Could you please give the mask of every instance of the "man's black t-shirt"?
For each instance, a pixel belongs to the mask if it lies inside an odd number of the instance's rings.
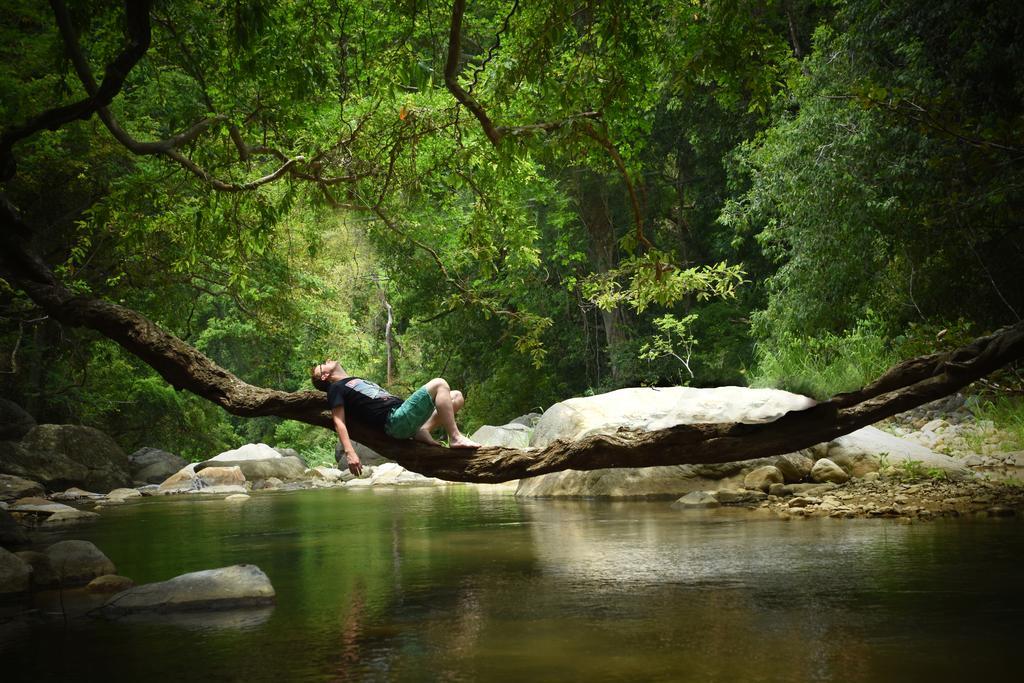
[[[344,407],[346,414],[367,425],[383,429],[388,417],[395,408],[402,404],[402,400],[392,395],[378,385],[365,379],[350,376],[332,383],[327,392],[330,409],[340,406]]]

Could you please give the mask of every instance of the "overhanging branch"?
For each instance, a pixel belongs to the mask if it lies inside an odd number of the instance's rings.
[[[46,110],[23,124],[6,130],[0,138],[0,180],[7,181],[16,174],[16,164],[13,154],[14,144],[44,129],[55,130],[74,120],[87,119],[100,108],[107,106],[120,91],[129,73],[148,50],[151,42],[151,30],[149,14],[152,0],[126,0],[125,6],[128,46],[106,67],[103,82],[92,91],[88,97],[73,104]]]
[[[498,482],[568,469],[587,470],[612,467],[638,467],[736,461],[790,452],[832,439],[957,390],[1004,365],[1024,357],[1024,321],[949,353],[931,355],[903,362],[860,391],[843,394],[803,411],[788,413],[771,424],[703,424],[681,425],[653,432],[624,431],[590,436],[574,441],[557,441],[540,450],[485,447],[475,451],[434,447],[412,441],[398,441],[354,422],[349,426],[353,437],[414,471],[455,481]],[[43,311],[65,324],[97,330],[148,364],[175,388],[188,390],[241,417],[275,416],[332,428],[323,393],[314,391],[288,393],[247,384],[180,339],[133,310],[102,300],[73,294],[59,283],[46,265],[28,249],[22,236],[30,232],[8,203],[0,201],[0,276],[26,293]]]

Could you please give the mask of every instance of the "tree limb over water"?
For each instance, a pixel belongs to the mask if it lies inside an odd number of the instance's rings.
[[[399,441],[354,422],[349,427],[352,437],[413,471],[454,481],[499,482],[569,469],[586,470],[620,467],[638,467],[738,461],[790,452],[832,439],[953,392],[1024,355],[1024,321],[952,351],[905,360],[859,391],[840,394],[807,410],[791,412],[770,423],[688,424],[651,432],[622,430],[612,434],[591,435],[574,441],[556,441],[541,450],[485,447],[478,450],[446,449],[410,441]],[[62,285],[43,261],[28,248],[26,236],[32,234],[8,202],[0,202],[0,276],[26,293],[45,312],[64,324],[95,330],[122,346],[153,368],[176,389],[190,391],[241,417],[275,416],[332,429],[322,391],[287,392],[250,385],[136,311],[101,299],[75,294]]]

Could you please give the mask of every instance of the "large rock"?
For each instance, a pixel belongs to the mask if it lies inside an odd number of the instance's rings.
[[[95,428],[75,425],[37,425],[23,438],[21,445],[30,453],[57,453],[87,469],[82,481],[64,481],[56,488],[63,489],[76,484],[90,490],[104,492],[130,483],[128,455],[108,436]],[[49,484],[41,478],[24,475],[43,482]]]
[[[30,566],[14,554],[0,547],[0,595],[7,595],[25,592],[29,589],[32,570]]]
[[[263,443],[250,443],[235,449],[223,452],[209,459],[211,461],[236,463],[240,461],[255,460],[277,459],[283,457],[279,451]]]
[[[14,475],[0,474],[0,501],[8,502],[29,496],[35,496],[42,495],[44,491],[42,485],[37,482]]]
[[[294,457],[299,459],[305,467],[308,467],[308,463],[305,458],[296,450],[291,448],[287,448],[275,447],[274,451],[276,451],[283,457]]]
[[[56,543],[48,547],[45,552],[49,559],[53,572],[64,587],[72,586],[85,585],[95,578],[107,574],[116,574],[116,569],[113,563],[93,544],[87,541],[79,540],[69,540]]]
[[[185,459],[177,455],[155,448],[143,447],[131,454],[129,458],[131,476],[134,482],[160,484],[188,464]]]
[[[213,467],[207,467],[200,471],[196,471],[197,463],[192,463],[183,468],[159,485],[157,493],[161,494],[184,493],[244,493],[246,478],[238,466],[225,467],[221,466]]]
[[[196,472],[202,476],[208,469],[212,469],[209,465],[215,464],[220,467],[237,467],[243,475],[245,480],[255,482],[275,477],[283,481],[292,481],[306,479],[306,467],[300,459],[292,456],[284,457],[279,456],[275,458],[259,459],[248,459],[235,461],[214,459],[196,465]]]
[[[185,493],[197,490],[201,485],[196,474],[195,469],[196,463],[192,463],[187,465],[161,483],[157,490],[157,494]]]
[[[510,421],[509,424],[518,424],[526,426],[532,430],[543,415],[539,413],[532,412],[518,417]]]
[[[36,424],[35,419],[17,404],[5,398],[0,398],[0,440],[7,441],[17,441],[24,437]]]
[[[905,462],[911,461],[918,462],[924,470],[933,469],[943,471],[948,478],[956,480],[973,477],[973,473],[960,462],[949,456],[935,452],[925,447],[869,426],[838,438],[825,445],[828,452],[822,455],[835,463],[851,476],[862,476],[868,472],[877,470],[883,457],[887,464],[898,466]]]
[[[733,422],[754,423],[770,421],[792,410],[800,410],[815,404],[811,399],[784,391],[735,387],[700,389],[685,387],[623,389],[595,396],[574,398],[554,405],[546,411],[534,427],[530,446],[543,447],[556,439],[573,440],[597,433],[612,433],[621,428],[652,431],[676,425],[709,422]],[[522,497],[676,498],[690,492],[742,486],[744,474],[755,467],[774,464],[774,459],[764,458],[738,463],[603,469],[588,471],[569,470],[521,480],[516,495]]]
[[[8,441],[0,441],[0,472],[37,481],[50,490],[59,490],[83,483],[89,473],[89,468],[72,460],[65,455],[56,452],[32,450],[26,448],[20,443]]]
[[[700,388],[682,387],[628,388],[594,396],[574,398],[556,404],[547,410],[535,426],[531,445],[543,447],[556,439],[576,439],[597,433],[612,433],[621,428],[645,431],[655,431],[680,424],[741,422],[746,423],[770,422],[788,412],[807,408],[816,404],[812,399],[780,390],[737,387]]]
[[[351,441],[353,447],[364,466],[371,465],[378,465],[390,462],[392,461],[362,443]],[[340,442],[335,445],[335,461],[338,463],[345,463],[345,455]],[[339,469],[347,469],[343,467]]]
[[[869,426],[836,440],[793,454],[720,465],[690,465],[643,468],[622,468],[585,471],[564,471],[521,480],[516,495],[522,497],[580,497],[647,498],[679,497],[692,491],[742,487],[744,474],[757,467],[770,464],[778,467],[787,481],[798,482],[809,476],[812,462],[805,456],[813,452],[815,458],[836,456],[839,463],[856,460],[855,453],[876,454],[887,453],[891,463],[909,459],[922,462],[924,468],[940,468],[951,478],[971,476],[970,472],[952,459]],[[814,404],[813,400],[778,390],[729,387],[706,389],[675,387],[659,389],[625,389],[597,396],[572,399],[556,404],[546,411],[534,429],[531,446],[543,447],[556,439],[574,440],[595,433],[611,433],[618,429],[657,430],[677,424],[734,422],[753,423],[772,421],[788,411],[804,409]]]
[[[472,440],[486,446],[498,446],[512,448],[525,448],[529,446],[531,429],[526,425],[514,423],[510,423],[501,426],[483,425],[470,436]]]
[[[134,587],[113,596],[104,606],[104,611],[110,614],[123,614],[137,612],[170,612],[203,609],[222,609],[265,605],[274,603],[275,592],[267,576],[255,565],[235,565],[227,567],[188,573],[166,581]]]

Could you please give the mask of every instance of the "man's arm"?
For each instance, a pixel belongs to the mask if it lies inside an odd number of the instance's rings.
[[[344,407],[339,405],[331,410],[333,421],[338,437],[346,456],[348,468],[353,475],[360,476],[362,471],[362,465],[349,437],[345,420]]]

